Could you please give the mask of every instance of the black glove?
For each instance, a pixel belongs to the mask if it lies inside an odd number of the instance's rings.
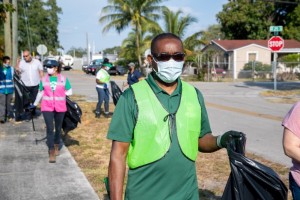
[[[30,104],[25,110],[28,112],[34,113],[35,112],[36,106],[32,104]]]
[[[242,137],[243,135],[243,133],[241,132],[230,130],[232,131],[228,131],[223,134],[218,136],[217,139],[217,146],[221,148],[226,148],[228,143],[231,138],[236,139],[238,139]]]

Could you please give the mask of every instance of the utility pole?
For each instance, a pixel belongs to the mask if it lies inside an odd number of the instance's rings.
[[[18,56],[18,15],[17,4],[17,0],[12,0],[13,8],[14,6],[15,10],[12,14],[12,57],[11,62],[12,60],[12,66],[14,66],[18,63],[16,63]]]
[[[6,19],[4,25],[4,37],[5,43],[4,41],[5,47],[5,52],[4,50],[5,55],[6,55],[10,57],[11,57],[12,53],[11,46],[12,45],[11,40],[11,28],[10,23],[11,25],[11,19],[10,14],[8,11],[6,14]],[[8,4],[11,2],[8,0],[4,0],[3,3]]]

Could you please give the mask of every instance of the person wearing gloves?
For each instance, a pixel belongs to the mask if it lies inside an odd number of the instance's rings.
[[[69,80],[65,76],[61,74],[61,68],[58,62],[51,62],[54,63],[50,66],[47,66],[47,73],[42,79],[39,86],[39,92],[33,105],[28,109],[32,109],[37,106],[41,99],[41,109],[44,119],[46,125],[47,141],[48,148],[49,152],[49,163],[56,163],[56,158],[59,154],[59,144],[61,140],[61,133],[62,125],[65,113],[67,111],[66,102],[66,96],[72,95],[72,89]]]
[[[198,152],[213,152],[226,147],[230,137],[241,137],[242,133],[233,131],[229,131],[219,136],[213,136],[210,126],[207,112],[201,92],[193,86],[181,80],[180,76],[182,72],[185,56],[182,42],[179,37],[171,33],[162,33],[153,39],[151,45],[151,54],[148,58],[153,70],[146,79],[134,84],[123,93],[116,106],[107,136],[112,142],[108,174],[111,200],[121,200],[123,196],[123,186],[126,167],[126,157],[129,169],[125,195],[125,199],[132,200],[142,200],[164,199],[181,200],[185,199],[198,200],[199,196],[195,162]]]

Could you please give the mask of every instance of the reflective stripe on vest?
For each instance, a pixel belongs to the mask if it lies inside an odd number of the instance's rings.
[[[42,99],[41,108],[42,111],[51,111],[64,112],[67,110],[66,105],[65,85],[66,84],[65,79],[65,77],[60,74],[58,74],[57,77],[57,81],[55,90],[53,91],[50,85],[50,80],[49,75],[47,75],[43,78],[43,82],[44,92]]]
[[[182,151],[186,157],[195,162],[198,151],[198,140],[201,129],[201,108],[196,91],[194,87],[182,81],[182,94],[179,107],[175,115],[170,115],[163,107],[146,81],[144,80],[132,85],[132,86],[139,111],[135,128],[133,140],[130,145],[127,157],[129,168],[136,168],[148,164],[158,160],[166,154],[171,144],[170,135],[171,134],[169,124],[172,117],[175,117],[176,121],[176,127],[178,140]]]
[[[0,70],[3,70],[1,71],[0,72],[0,79],[3,79],[0,82],[0,93],[4,94],[6,93],[8,94],[13,93],[14,89],[14,85],[12,79],[13,81],[13,69],[12,67],[8,67],[6,71],[6,75],[4,74],[3,69],[4,68],[0,68]]]

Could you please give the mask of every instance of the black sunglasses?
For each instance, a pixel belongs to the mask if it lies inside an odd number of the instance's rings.
[[[178,62],[180,62],[184,60],[185,54],[183,53],[178,52],[173,54],[165,53],[152,53],[153,57],[158,61],[160,61],[164,62],[168,61],[172,58],[174,60]]]

